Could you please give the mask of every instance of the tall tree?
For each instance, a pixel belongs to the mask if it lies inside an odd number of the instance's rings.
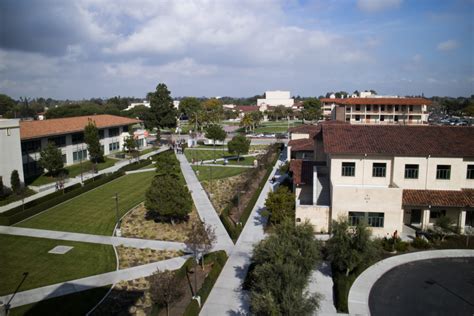
[[[145,207],[148,211],[148,217],[164,221],[168,221],[174,223],[175,220],[186,220],[192,209],[192,201],[190,193],[187,187],[180,182],[177,178],[168,174],[163,175],[156,175],[146,193]]]
[[[157,128],[158,130],[162,128],[169,128],[176,127],[177,119],[177,112],[173,105],[173,100],[167,87],[164,83],[159,83],[156,88],[155,92],[150,95],[150,114],[148,119],[149,121],[148,125]]]
[[[223,114],[223,107],[221,102],[217,99],[208,99],[202,103],[202,107],[206,115],[205,114],[205,119],[207,124],[214,124],[219,123],[222,118]]]
[[[203,110],[202,109],[200,102],[197,98],[193,97],[187,97],[185,98],[184,98],[180,101],[179,110],[181,113],[185,114],[188,118],[189,119],[194,115],[199,112]]]
[[[182,288],[178,285],[180,284],[180,280],[175,272],[167,270],[163,271],[158,271],[150,277],[150,290],[152,298],[154,302],[160,305],[165,305],[166,307],[167,316],[169,316],[169,310],[172,304],[180,299],[184,294]]]
[[[294,194],[285,186],[281,186],[275,191],[269,193],[265,203],[266,210],[270,213],[270,219],[271,223],[276,224],[281,223],[286,220],[294,218],[295,198]]]
[[[237,154],[237,160],[240,160],[240,155],[243,154],[247,154],[249,150],[250,146],[250,139],[249,139],[243,135],[238,135],[234,136],[231,141],[228,142],[228,149],[229,153],[233,154]]]
[[[17,170],[13,170],[11,174],[10,180],[11,186],[13,193],[18,195],[21,193],[22,189],[21,183],[20,181],[19,174]]]
[[[253,121],[251,115],[248,113],[246,113],[240,122],[240,126],[245,128],[245,132],[247,133],[253,126]]]
[[[55,176],[59,174],[59,172],[63,169],[64,165],[62,157],[62,153],[60,149],[56,147],[53,142],[49,142],[46,148],[43,149],[40,153],[39,165],[43,168],[48,170],[48,172],[51,176]]]
[[[214,147],[216,142],[217,141],[224,141],[226,137],[226,133],[220,125],[216,124],[212,124],[206,128],[206,132],[205,137],[212,140],[213,140]]]
[[[16,105],[15,101],[10,97],[9,96],[4,94],[0,94],[0,115],[4,116],[2,115],[8,114],[7,117],[14,117],[14,109]]]
[[[104,161],[103,152],[100,143],[99,132],[94,121],[90,120],[85,127],[84,132],[84,141],[87,145],[87,149],[89,153],[90,160],[94,165],[95,173],[97,170],[97,164]]]

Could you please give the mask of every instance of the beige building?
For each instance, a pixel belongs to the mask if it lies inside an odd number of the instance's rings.
[[[363,220],[371,226],[374,234],[378,236],[384,236],[395,231],[401,232],[405,224],[425,230],[434,223],[438,217],[445,215],[452,218],[463,233],[468,228],[474,227],[474,128],[465,127],[415,126],[375,126],[371,125],[357,126],[346,124],[321,124],[321,129],[313,136],[314,160],[306,161],[299,159],[292,160],[290,164],[296,195],[296,222],[308,220],[313,224],[317,232],[326,232],[330,230],[331,221],[345,215],[353,225]]]
[[[323,114],[325,118],[330,118],[334,120],[343,121],[352,124],[409,125],[422,125],[428,123],[428,106],[431,105],[431,101],[423,98],[374,97],[361,98],[346,98],[342,99],[332,98],[325,98],[321,99]]]

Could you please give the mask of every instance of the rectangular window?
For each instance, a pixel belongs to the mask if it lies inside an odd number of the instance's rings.
[[[380,109],[381,107],[381,111],[385,111],[385,105],[381,105]]]
[[[436,179],[449,180],[450,178],[451,165],[437,165],[436,178]]]
[[[430,219],[436,219],[443,216],[446,216],[446,211],[444,210],[431,210],[430,213]]]
[[[381,115],[380,117],[380,121],[384,121],[385,119],[385,115]]]
[[[64,136],[57,136],[59,137],[54,137],[48,138],[48,143],[50,142],[54,143],[56,147],[62,147],[66,146],[66,137]]]
[[[378,105],[374,105],[373,107],[373,111],[376,112],[378,111]]]
[[[467,168],[467,179],[474,179],[474,165],[468,165]]]
[[[82,133],[74,133],[74,135],[73,133],[71,137],[72,139],[72,144],[79,144],[84,142],[84,134]]]
[[[373,227],[384,227],[384,213],[380,212],[349,212],[349,216],[348,217],[349,223],[351,226],[355,226],[361,223],[366,223],[368,226]]]
[[[371,105],[367,105],[366,107],[366,111],[371,111]]]
[[[109,152],[118,151],[120,149],[119,142],[113,142],[115,143],[110,143],[109,146]]]
[[[412,104],[411,106],[410,104],[409,109],[410,112],[413,111],[414,108]]]
[[[356,115],[355,117],[355,121],[360,121],[360,115]]]
[[[349,216],[348,217],[349,223],[351,226],[355,226],[359,224],[364,222],[365,218],[365,213],[363,212],[349,212]]]
[[[359,111],[360,111],[360,105],[356,105],[356,109],[354,110]]]
[[[406,164],[405,167],[405,179],[418,179],[419,164]]]
[[[99,139],[103,139],[105,135],[105,130],[101,129],[103,130],[99,130]]]
[[[399,111],[399,106],[397,105],[395,105],[395,111]]]
[[[373,227],[384,227],[384,213],[370,212],[366,214],[368,214],[367,220],[368,226]]]
[[[373,171],[372,176],[375,177],[385,177],[386,175],[386,163],[373,163]]]
[[[81,150],[78,151],[74,152],[73,153],[73,162],[78,162],[83,161],[87,159],[87,150],[85,149]]]
[[[346,112],[351,112],[351,108],[350,107],[346,107]]]
[[[342,176],[348,176],[352,177],[355,176],[355,162],[343,162],[342,165]]]
[[[24,154],[38,152],[41,150],[41,141],[39,140],[34,140],[32,141],[22,142],[21,145],[22,153]]]
[[[129,130],[129,126],[123,126],[122,131],[123,132],[128,132]]]
[[[395,115],[394,117],[394,121],[397,122],[398,122],[398,119],[399,121],[398,115]]]
[[[119,136],[119,128],[110,128],[109,131],[109,135],[107,136],[111,137],[114,137]]]

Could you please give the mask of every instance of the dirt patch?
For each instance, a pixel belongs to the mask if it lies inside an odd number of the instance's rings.
[[[245,181],[245,176],[243,174],[235,176],[221,179],[213,180],[213,194],[210,198],[211,201],[218,214],[220,214],[232,200],[234,196],[238,190],[242,186]],[[210,185],[209,181],[204,181],[202,184],[206,192],[210,192]]]
[[[148,220],[145,218],[147,211],[143,203],[142,203],[130,212],[123,218],[121,226],[122,236],[127,237],[139,238],[156,240],[160,240],[184,242],[187,234],[191,228],[191,224],[194,220],[198,220],[198,215],[194,205],[187,222],[173,224],[167,223],[156,222],[152,220]]]
[[[182,253],[178,251],[157,250],[148,248],[143,249],[139,248],[121,246],[116,247],[119,258],[119,269],[123,269],[137,266],[164,260],[174,258],[182,255]]]

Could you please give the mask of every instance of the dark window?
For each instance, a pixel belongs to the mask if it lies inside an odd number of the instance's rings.
[[[119,142],[113,142],[115,143],[110,143],[109,146],[109,150],[110,152],[117,151],[120,149]]]
[[[349,212],[349,223],[351,226],[355,226],[361,223],[367,223],[368,226],[373,227],[384,227],[384,213],[378,212]]]
[[[355,109],[356,111],[360,111],[360,105],[357,105]]]
[[[467,179],[474,179],[474,165],[468,165],[467,168]]]
[[[62,147],[66,146],[66,136],[60,136],[56,137],[48,138],[48,142],[50,142],[54,143],[56,147]]]
[[[356,115],[355,118],[356,121],[360,121],[360,115]]]
[[[385,116],[383,115],[380,116],[380,121],[384,121],[385,120]]]
[[[84,142],[84,134],[82,133],[75,133],[73,134],[72,135],[72,144],[79,144]]]
[[[409,111],[413,111],[414,108],[413,105],[410,105],[409,107]]]
[[[419,164],[406,164],[405,167],[405,179],[418,179]]]
[[[110,128],[109,131],[109,135],[107,136],[111,137],[114,137],[119,136],[119,128]]]
[[[372,176],[375,177],[385,177],[386,175],[386,163],[373,163],[373,171]]]
[[[123,126],[122,131],[123,132],[128,132],[129,131],[129,127],[127,126]]]
[[[381,111],[385,111],[385,105],[381,105]]]
[[[351,108],[350,107],[346,107],[346,112],[350,112],[351,110]]]
[[[99,139],[103,139],[105,135],[105,130],[101,129],[103,130],[99,130]]]
[[[371,105],[367,105],[366,107],[366,111],[371,111]]]
[[[37,152],[41,150],[41,141],[39,140],[32,140],[34,141],[30,141],[22,142],[21,144],[22,154],[31,153]]]
[[[395,111],[398,111],[399,110],[399,106],[397,104],[395,107]]]
[[[73,152],[73,162],[82,161],[87,159],[87,150],[83,149],[84,150],[78,150],[80,151]]]
[[[353,226],[355,226],[359,224],[364,222],[365,218],[365,213],[363,212],[349,212],[349,217],[348,217],[350,225]]]
[[[342,176],[351,176],[351,177],[355,176],[355,162],[343,162],[342,165]]]
[[[397,115],[394,116],[394,121],[397,122],[398,122],[399,119]]]
[[[450,174],[451,166],[449,165],[437,165],[436,178],[437,179],[449,180],[450,178]]]
[[[375,112],[378,111],[378,105],[374,105],[373,109]]]

